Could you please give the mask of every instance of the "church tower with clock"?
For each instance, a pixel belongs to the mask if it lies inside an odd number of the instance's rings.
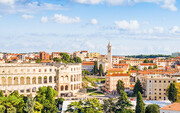
[[[112,52],[110,40],[107,47],[107,55],[108,67],[111,68],[112,68]]]

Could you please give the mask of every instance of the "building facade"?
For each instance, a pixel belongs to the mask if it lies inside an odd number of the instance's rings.
[[[81,75],[81,64],[67,64],[69,65],[61,64],[53,64],[49,65],[35,64],[0,64],[0,89],[5,93],[3,94],[8,95],[14,91],[18,91],[21,94],[28,95],[33,94],[31,95],[35,96],[40,87],[47,86],[49,86],[58,91],[58,96],[63,95],[65,96],[70,93],[73,94],[77,93],[81,87],[82,78]]]
[[[40,59],[43,60],[49,60],[50,56],[49,58],[49,53],[47,53],[43,51],[44,52],[40,52]]]

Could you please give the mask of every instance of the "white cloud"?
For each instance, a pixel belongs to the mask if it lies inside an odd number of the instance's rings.
[[[48,22],[48,18],[46,17],[42,17],[41,20],[42,23],[47,23]]]
[[[94,24],[98,24],[98,21],[96,19],[92,19],[91,22],[91,24],[96,25]]]
[[[71,18],[67,16],[64,16],[60,14],[55,14],[54,17],[50,18],[53,20],[54,20],[54,22],[61,24],[65,24],[78,23],[80,22],[80,18],[78,17]]]
[[[170,33],[179,33],[180,32],[180,28],[178,26],[174,26],[170,29]]]
[[[117,28],[125,30],[134,30],[139,28],[139,24],[137,20],[132,20],[128,22],[129,21],[123,20],[121,21],[115,21],[115,24]]]
[[[9,5],[13,5],[15,2],[15,0],[0,0],[0,4]]]
[[[23,16],[22,14],[22,18],[27,19],[31,19],[35,17],[32,15],[28,15],[24,14]]]
[[[155,28],[154,26],[154,31],[159,33],[163,33],[164,32],[164,28],[162,27],[160,27],[156,26]]]
[[[130,4],[128,5],[139,3],[141,2],[154,3],[158,5],[160,5],[160,7],[168,9],[172,11],[177,11],[177,7],[175,6],[176,2],[176,0],[71,0],[74,1],[78,3],[85,4],[100,4],[107,3],[113,5],[121,5]]]

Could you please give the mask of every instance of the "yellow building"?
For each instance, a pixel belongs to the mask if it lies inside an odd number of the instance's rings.
[[[120,74],[127,73],[127,69],[123,68],[112,68],[108,70],[107,71],[107,75],[116,74]]]
[[[97,57],[97,59],[100,55],[100,53],[88,53],[88,57],[91,58]]]

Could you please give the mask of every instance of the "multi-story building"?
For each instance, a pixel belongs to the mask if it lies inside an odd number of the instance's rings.
[[[112,63],[115,64],[119,64],[121,60],[122,61],[124,58],[125,57],[116,56],[112,56]]]
[[[10,63],[6,64],[0,64],[0,88],[4,93],[5,95],[9,95],[12,91],[17,91],[21,94],[28,95],[32,94],[34,97],[39,88],[45,86],[49,86],[58,91],[58,96],[63,95],[65,96],[69,94],[74,94],[78,92],[81,87],[82,78],[81,73],[82,73],[81,68],[81,64],[51,64],[47,65],[37,64],[15,64]]]
[[[73,57],[77,57],[81,58],[82,61],[84,61],[86,56],[87,58],[88,56],[88,51],[77,51],[73,53]]]
[[[49,60],[50,56],[49,58],[49,53],[47,53],[43,51],[44,52],[40,52],[40,59],[43,60]]]
[[[152,68],[156,66],[156,64],[154,63],[142,63],[138,65],[138,69],[140,70],[144,70],[145,68],[148,69],[149,67],[153,67]]]
[[[86,71],[92,72],[94,67],[94,62],[82,62],[82,70],[88,70]]]
[[[105,76],[105,87],[107,91],[113,94],[117,94],[117,89],[116,91],[117,86],[116,88],[117,82],[118,80],[122,80],[124,83],[125,88],[128,89],[130,88],[130,75],[126,73],[123,73],[119,74],[109,74]]]
[[[88,56],[86,57],[93,58],[98,58],[100,55],[100,53],[92,52],[93,53],[88,53]]]
[[[3,59],[4,55],[3,53],[0,53],[0,59]]]
[[[149,76],[147,79],[147,89],[146,87],[147,95],[147,99],[152,100],[168,100],[167,96],[166,95],[166,91],[167,87],[171,84],[170,83],[177,81],[177,79],[172,77],[169,76],[171,75],[151,75],[153,76]]]
[[[55,58],[61,58],[60,53],[62,52],[52,52],[52,56],[51,54],[53,60],[54,57]]]
[[[176,57],[180,56],[180,52],[174,52],[176,53],[172,53],[173,58],[174,57]]]
[[[130,64],[132,66],[137,66],[142,63],[143,63],[143,60],[124,60],[123,62],[127,64]]]

